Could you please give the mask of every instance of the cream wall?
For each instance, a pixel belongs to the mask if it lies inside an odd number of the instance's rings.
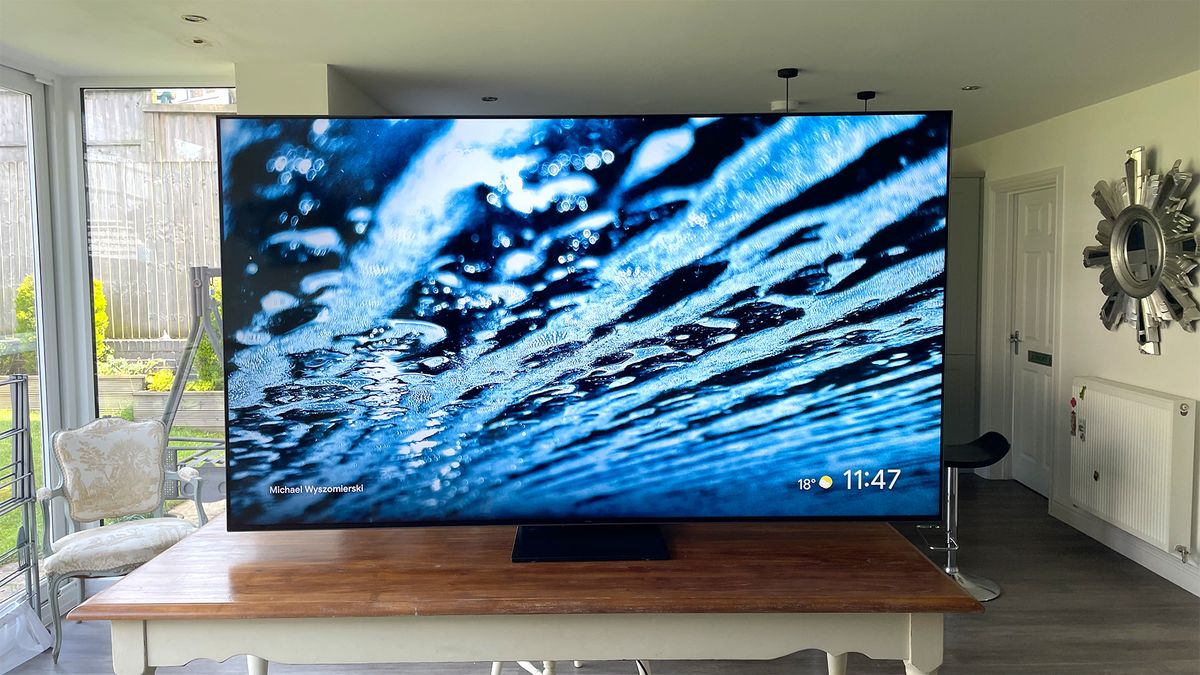
[[[327,74],[328,112],[332,115],[385,115],[389,113],[381,105],[364,92],[354,83],[348,79],[336,68],[328,65]]]
[[[321,63],[298,63],[253,62],[235,64],[235,76],[238,100],[238,113],[247,115],[276,114],[324,115],[329,113],[328,79],[328,65]]]
[[[271,62],[244,62],[235,64],[235,75],[239,114],[250,115],[294,114],[299,115],[376,115],[386,114],[385,110],[334,67],[319,63]]]
[[[1057,264],[1062,291],[1058,299],[1059,343],[1055,358],[1059,374],[1057,399],[1065,416],[1071,381],[1075,376],[1096,376],[1200,400],[1200,332],[1187,333],[1174,323],[1162,334],[1162,357],[1140,355],[1131,327],[1124,325],[1114,333],[1104,329],[1097,316],[1103,299],[1099,291],[1098,271],[1082,267],[1082,248],[1095,244],[1096,225],[1101,217],[1090,196],[1096,181],[1121,179],[1126,150],[1141,145],[1151,151],[1151,170],[1165,172],[1176,159],[1183,159],[1182,169],[1200,174],[1200,70],[1164,82],[956,150],[953,159],[955,172],[985,172],[987,185],[1038,172],[1060,169],[1063,176],[1062,235]],[[1065,432],[1057,436],[1051,511],[1069,509],[1069,436]],[[1197,515],[1193,526],[1200,527],[1200,456],[1193,494]],[[1193,189],[1187,213],[1200,216],[1200,190]],[[1007,336],[1009,326],[989,325],[986,317],[981,330]],[[1200,569],[1192,562],[1184,572],[1195,579],[1193,589],[1200,588]],[[984,222],[994,236],[1009,236],[1001,223]],[[1197,553],[1200,536],[1194,530],[1191,550]],[[982,387],[996,386],[985,372]],[[988,207],[984,220],[992,217]],[[1192,293],[1200,298],[1200,287]]]

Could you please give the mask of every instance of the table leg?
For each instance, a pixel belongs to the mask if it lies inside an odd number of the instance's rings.
[[[639,660],[635,660],[636,668],[637,666],[638,675],[652,675],[651,669],[649,664],[647,661]]]
[[[935,675],[942,664],[943,656],[943,614],[910,614],[910,635],[909,658],[904,660],[906,675]]]
[[[113,621],[111,625],[112,641],[113,669],[115,675],[154,675],[155,667],[149,665],[147,661],[147,650],[145,630],[145,622],[139,621]]]
[[[827,666],[829,675],[846,675],[847,661],[847,653],[837,654],[827,653]]]
[[[247,675],[268,675],[268,661],[259,657],[251,655],[247,655]]]

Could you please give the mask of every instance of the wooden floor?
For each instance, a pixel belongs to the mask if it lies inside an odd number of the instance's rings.
[[[1200,675],[1200,600],[1047,515],[1046,500],[1011,481],[987,481],[964,475],[961,491],[961,568],[999,581],[1006,591],[1000,599],[987,604],[986,614],[947,616],[944,675],[1105,675]],[[17,675],[53,674],[96,675],[111,673],[107,623],[67,624],[61,661],[56,668],[46,653],[12,672]],[[804,652],[770,662],[654,662],[655,675],[794,675],[825,673],[824,654]],[[419,664],[363,667],[331,666],[324,667],[272,665],[271,674],[312,673],[389,673],[397,675],[488,675],[488,664]],[[561,675],[633,675],[637,671],[631,663],[587,663],[578,671],[562,662]],[[204,661],[181,668],[160,668],[158,674],[245,673],[241,658],[222,665]],[[851,654],[848,673],[902,674],[900,662],[877,662]],[[503,671],[508,675],[525,673],[513,663]],[[914,527],[902,524],[898,529],[915,539]]]

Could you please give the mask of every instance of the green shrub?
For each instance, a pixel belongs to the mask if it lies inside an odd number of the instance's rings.
[[[36,337],[35,287],[33,275],[27,275],[17,289],[14,302],[17,333],[29,340],[31,348]],[[107,310],[107,302],[101,281],[93,280],[93,325],[96,357],[98,362],[106,361],[111,355],[111,350],[106,343],[106,336],[110,322]],[[23,355],[18,366],[31,375],[37,372],[36,353],[31,349]]]
[[[223,364],[217,353],[206,334],[204,334],[198,346],[195,358],[195,368],[197,379],[192,390],[203,391],[219,390],[223,389]],[[220,279],[214,279],[212,283],[212,296],[215,301],[219,312],[222,304],[222,287]],[[221,326],[214,326],[216,333],[220,331]]]
[[[38,371],[36,349],[36,316],[34,300],[35,294],[33,275],[27,275],[17,288],[14,300],[16,337],[18,342],[17,352],[10,357],[3,372],[15,372],[35,375]]]
[[[106,336],[110,323],[107,311],[107,301],[103,291],[103,284],[98,280],[93,280],[93,321],[95,352],[97,362],[102,362],[111,357],[111,348],[106,345]]]
[[[14,304],[15,309],[16,329],[17,333],[34,333],[36,326],[36,316],[34,304],[35,289],[33,275],[26,275],[17,289]]]
[[[213,391],[220,390],[219,386],[220,382],[215,382],[207,380],[197,380],[188,382],[185,388],[188,391]]]
[[[146,379],[146,387],[147,391],[166,392],[170,390],[174,382],[174,372],[167,369],[161,369],[149,375]],[[199,380],[186,382],[185,391],[209,391],[220,390],[213,381]]]
[[[124,419],[128,421],[134,421],[134,407],[132,403],[128,403],[118,412],[117,416]]]
[[[207,384],[207,390],[220,389],[223,383],[223,367],[207,337],[204,337],[198,346],[195,357],[195,369],[198,382]]]
[[[146,390],[164,392],[171,390],[174,378],[173,371],[166,369],[160,369],[147,376],[146,381]]]

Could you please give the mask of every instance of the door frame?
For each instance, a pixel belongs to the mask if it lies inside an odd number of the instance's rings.
[[[1055,189],[1055,269],[1053,275],[1053,350],[1060,365],[1052,369],[1052,390],[1056,397],[1060,389],[1061,358],[1061,330],[1065,169],[1059,167],[999,180],[987,181],[985,192],[980,324],[980,422],[982,430],[997,430],[1012,439],[1013,415],[1012,406],[1014,365],[1010,355],[1008,336],[1011,330],[1015,284],[1012,271],[1016,248],[1016,238],[1014,201],[1018,194],[1048,188]],[[981,476],[993,479],[1012,479],[1012,458],[1010,453],[999,463],[975,472]],[[1051,465],[1051,493],[1054,483],[1052,456]],[[1057,439],[1049,450],[1057,454]]]

